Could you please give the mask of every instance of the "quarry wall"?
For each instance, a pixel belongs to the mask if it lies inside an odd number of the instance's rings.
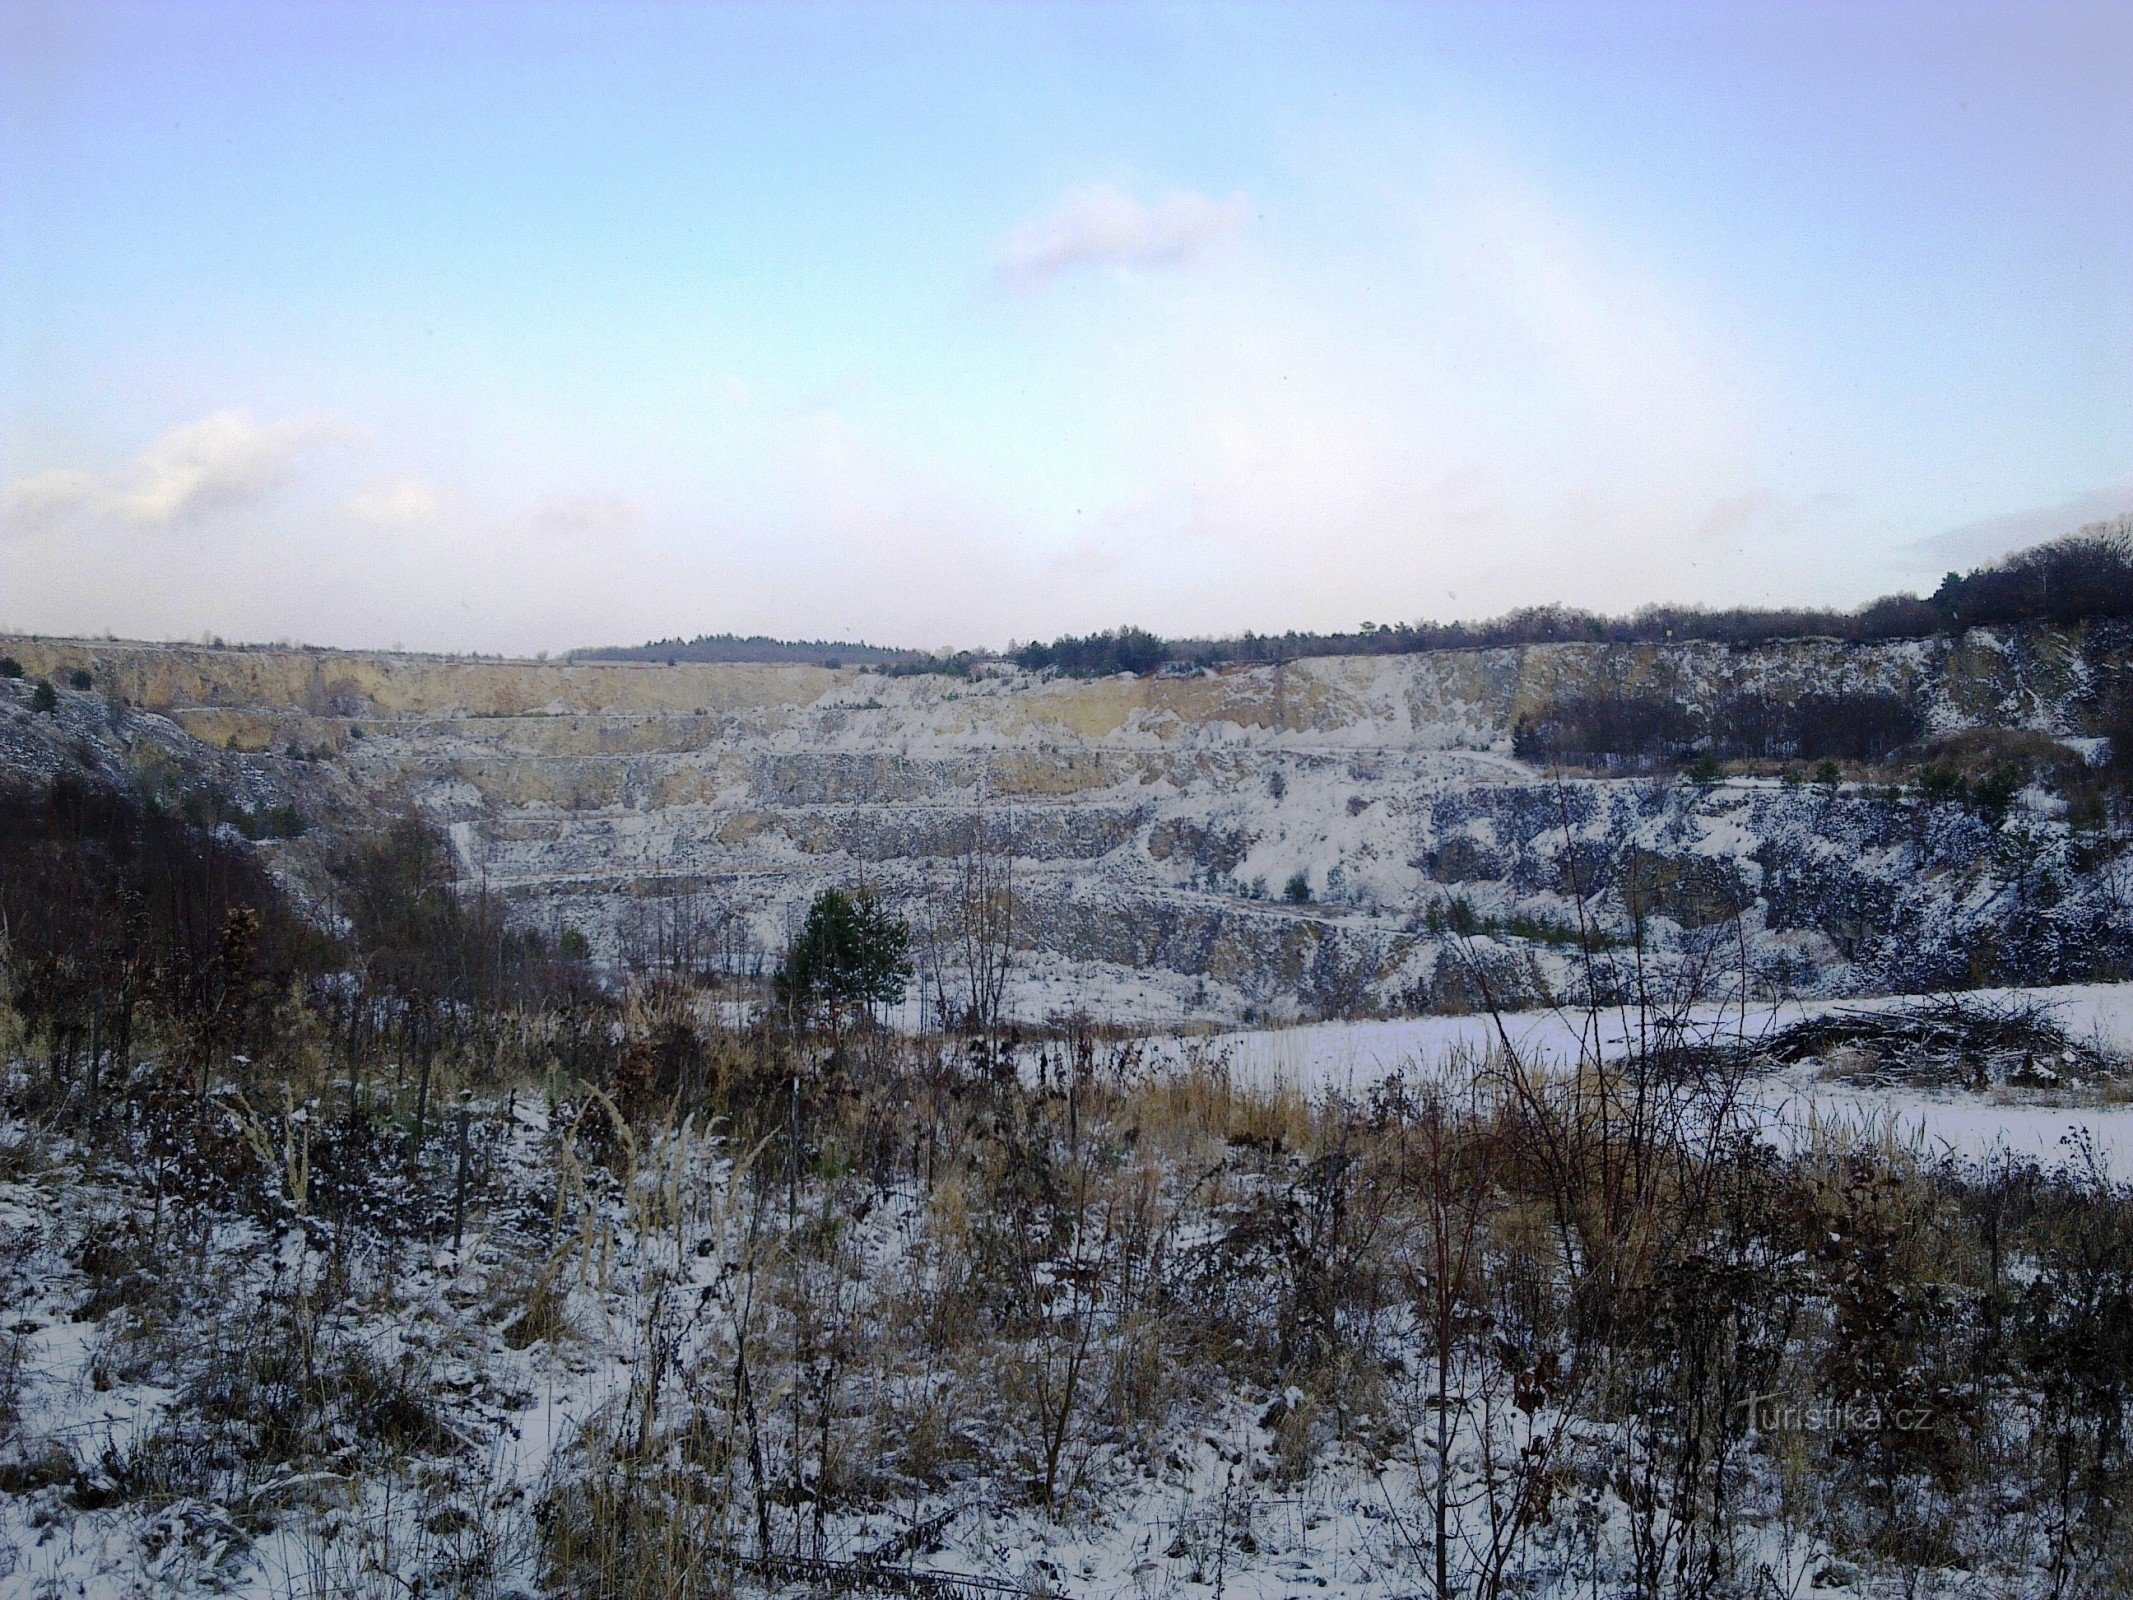
[[[1521,724],[1578,697],[1662,701],[1700,717],[1734,701],[1873,696],[1911,708],[1921,741],[1980,728],[2020,730],[2093,754],[2110,689],[2126,674],[2126,641],[2107,630],[2030,630],[1868,644],[1808,639],[1765,645],[1568,645],[1346,658],[1076,682],[989,668],[970,680],[800,666],[512,661],[401,654],[19,638],[0,644],[34,678],[67,684],[74,717],[104,708],[92,742],[130,715],[164,729],[230,782],[303,805],[330,834],[411,804],[449,828],[467,876],[501,892],[529,922],[578,927],[604,960],[622,962],[679,919],[715,930],[720,961],[747,966],[774,954],[798,908],[821,886],[864,880],[921,914],[951,890],[959,857],[980,835],[1012,862],[1020,915],[1016,1004],[1033,1016],[1075,1004],[1164,1020],[1459,1007],[1484,990],[1537,999],[1612,980],[1566,932],[1584,925],[1679,953],[1717,923],[1745,927],[1743,979],[1815,993],[1957,977],[1983,968],[2063,968],[2110,943],[2121,858],[2081,840],[2041,793],[2017,810],[2027,864],[2011,868],[2007,822],[1895,797],[1863,772],[1832,789],[1754,770],[1696,786],[1664,774],[1549,771],[1516,755]],[[2008,872],[2053,884],[2054,905],[2016,904]]]

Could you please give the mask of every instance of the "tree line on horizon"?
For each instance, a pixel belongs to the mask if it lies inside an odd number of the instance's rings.
[[[1336,655],[1400,655],[1439,650],[1502,648],[1535,644],[1701,642],[1759,644],[1787,638],[1824,637],[1863,642],[1923,637],[1980,626],[2043,622],[2064,625],[2100,618],[2133,616],[2133,514],[2025,549],[1964,573],[1950,572],[1927,599],[1904,593],[1878,598],[1850,611],[1827,608],[1723,608],[1654,604],[1622,617],[1560,605],[1531,606],[1483,621],[1364,624],[1352,633],[1285,632],[1206,639],[1163,640],[1136,626],[1024,645],[1011,657],[1026,670],[1054,670],[1068,676],[1101,676],[1122,671],[1143,673],[1171,663],[1197,668]]]
[[[1079,677],[1282,662],[1313,656],[1390,655],[1545,644],[1703,642],[1749,645],[1807,636],[1866,642],[1925,637],[1980,626],[2044,623],[2067,625],[2102,618],[2133,616],[2133,515],[2126,515],[2017,552],[1963,573],[1950,571],[1928,598],[1905,593],[1881,597],[1850,610],[1807,607],[1766,608],[1652,604],[1621,617],[1558,604],[1531,606],[1479,621],[1364,623],[1352,632],[1245,633],[1228,637],[1167,639],[1137,625],[1023,643],[998,656],[982,651],[940,652],[828,641],[786,641],[731,633],[573,652],[573,659],[791,663],[878,670],[894,675],[937,673],[963,677],[986,660],[1007,659],[1023,669]]]

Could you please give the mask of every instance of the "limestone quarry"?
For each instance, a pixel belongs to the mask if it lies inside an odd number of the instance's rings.
[[[1873,695],[1912,708],[1922,744],[1996,728],[2075,768],[2100,754],[2100,695],[2126,668],[2124,630],[2096,624],[1871,643],[1572,645],[1328,659],[1080,681],[985,665],[969,678],[794,666],[537,661],[21,638],[3,646],[26,669],[0,713],[0,761],[29,770],[78,763],[164,770],[173,789],[211,783],[252,808],[290,807],[311,825],[302,837],[265,844],[283,876],[332,914],[317,866],[325,840],[410,806],[448,827],[466,880],[487,885],[530,925],[579,931],[599,961],[618,966],[684,921],[727,971],[762,973],[811,895],[828,884],[870,884],[923,922],[973,847],[1009,862],[1016,908],[1011,1006],[1032,1022],[1068,1007],[1125,1023],[1396,1015],[1592,996],[1637,962],[1745,981],[1761,993],[1832,994],[2107,976],[2127,962],[2129,872],[2046,785],[2031,784],[1994,818],[1908,790],[1887,771],[1850,765],[1834,777],[1750,762],[1706,778],[1547,768],[1514,755],[1515,730],[1567,696],[1648,695],[1701,712],[1747,693],[1780,705],[1812,696]],[[60,685],[56,716],[28,714],[30,683]]]

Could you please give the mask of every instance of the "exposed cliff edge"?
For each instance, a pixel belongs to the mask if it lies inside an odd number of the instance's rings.
[[[26,669],[0,709],[0,762],[28,771],[71,761],[162,771],[171,784],[216,783],[257,816],[292,807],[327,834],[411,803],[450,827],[464,864],[531,920],[577,927],[609,961],[642,952],[685,924],[696,957],[745,966],[778,946],[793,910],[821,885],[865,877],[913,906],[943,892],[978,820],[1012,854],[1021,925],[1016,1001],[1031,1016],[1071,1003],[1122,1017],[1343,1014],[1539,999],[1632,982],[1638,937],[1664,970],[1746,968],[1760,987],[1823,992],[2120,975],[2133,963],[2133,878],[2110,815],[2076,803],[2128,681],[2128,628],[2100,623],[1876,643],[1568,645],[1333,659],[1077,682],[993,669],[969,680],[804,666],[497,661],[395,654],[16,638],[0,645]],[[1567,773],[1520,758],[1564,707],[1661,708],[1683,751],[1736,724],[1869,708],[1900,723],[1901,746],[1819,767],[1750,728],[1761,755],[1686,777],[1592,760]],[[1909,781],[1938,749],[2002,729],[1990,756],[2022,779],[1986,805]],[[268,847],[301,884],[316,846],[302,839]],[[61,686],[54,714],[29,711],[30,682]]]

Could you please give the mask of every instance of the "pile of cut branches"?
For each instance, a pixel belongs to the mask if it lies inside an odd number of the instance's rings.
[[[2069,1033],[2051,1003],[2028,996],[1937,995],[1898,1007],[1836,1011],[1790,1024],[1752,1047],[1761,1060],[1777,1066],[1814,1062],[1853,1078],[1930,1087],[2072,1087],[2125,1073],[2128,1063]]]

